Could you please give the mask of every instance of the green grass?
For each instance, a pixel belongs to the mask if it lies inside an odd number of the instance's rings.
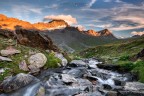
[[[48,53],[50,54],[45,54],[48,59],[47,62],[44,67],[45,69],[50,68],[54,68],[58,67],[58,62],[60,65],[61,61],[60,59],[55,57],[54,54],[55,53]]]
[[[111,59],[118,58],[124,56],[132,56],[136,54],[141,51],[144,47],[144,39],[142,38],[139,39],[129,40],[128,40],[124,42],[118,42],[110,44],[98,46],[90,48],[87,49],[82,51],[79,53],[77,54],[80,55],[82,57],[88,58],[91,57],[96,57],[101,58],[106,60]]]

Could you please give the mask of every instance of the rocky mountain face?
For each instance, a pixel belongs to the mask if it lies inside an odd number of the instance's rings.
[[[93,30],[83,31],[83,33],[88,35],[98,37],[100,36],[105,37],[103,36],[107,37],[106,36],[110,37],[114,37],[114,35],[107,29],[102,30],[97,32]]]
[[[0,14],[0,27],[3,29],[15,30],[15,26],[17,26],[17,25],[22,27],[24,29],[28,29],[28,30],[32,29],[33,31],[33,29],[42,30],[48,30],[61,29],[67,27],[68,25],[65,21],[61,20],[54,20],[47,23],[40,22],[38,23],[32,24],[28,22],[24,21],[14,18],[10,18],[2,14]]]
[[[52,39],[56,45],[57,45],[61,48],[70,52],[73,52],[77,50],[82,50],[82,49],[97,45],[109,43],[115,40],[117,40],[108,29],[103,30],[98,32],[92,31],[94,30],[83,31],[79,31],[77,28],[73,27],[66,27],[65,29],[61,29],[49,31],[45,31],[45,35],[46,33],[51,39],[52,37]]]
[[[23,29],[19,28],[21,29],[17,29],[14,31],[9,30],[5,29],[0,29],[0,35],[1,35],[8,38],[17,39],[18,43],[22,45],[33,47],[36,47],[41,49],[45,49],[52,50],[58,52],[59,52],[59,51],[58,47],[54,45],[51,39],[51,38],[48,37],[48,36],[41,33],[37,30],[33,30]]]

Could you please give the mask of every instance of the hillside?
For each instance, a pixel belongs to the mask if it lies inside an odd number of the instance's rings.
[[[108,29],[103,30],[98,32],[94,32],[100,34],[96,36],[89,33],[89,31],[79,31],[77,28],[73,27],[66,27],[65,29],[55,30],[50,31],[46,31],[45,35],[46,33],[54,42],[54,43],[64,50],[66,50],[68,52],[73,53],[73,52],[82,50],[86,48],[98,45],[100,45],[112,42],[118,40],[118,39],[111,34]],[[109,34],[106,33],[108,32]]]
[[[103,45],[90,48],[87,49],[79,53],[84,57],[94,57],[92,56],[100,57],[106,59],[115,58],[116,56],[116,58],[121,56],[126,55],[132,56],[137,54],[139,52],[144,48],[144,38],[142,37],[138,38],[133,38],[121,40],[113,43]]]

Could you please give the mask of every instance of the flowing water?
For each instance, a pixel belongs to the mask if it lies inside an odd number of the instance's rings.
[[[47,94],[43,96],[106,96],[107,92],[111,91],[112,90],[120,90],[118,89],[122,88],[122,83],[130,80],[130,76],[127,74],[122,74],[108,70],[98,68],[97,65],[102,63],[95,59],[92,58],[88,59],[79,60],[79,62],[83,62],[87,64],[83,65],[85,64],[74,64],[76,66],[71,66],[72,64],[71,64],[68,66],[61,68],[53,69],[49,69],[44,71],[38,76],[36,77],[40,80],[36,82],[33,82],[17,91],[6,95],[7,96],[35,96],[37,93],[40,87],[43,86],[45,89],[45,94]]]

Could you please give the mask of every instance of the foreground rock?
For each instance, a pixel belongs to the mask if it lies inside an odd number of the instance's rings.
[[[7,79],[2,82],[1,86],[4,92],[11,92],[21,88],[27,85],[32,82],[35,78],[36,77],[32,77],[34,76],[27,74],[21,73],[17,75],[16,76],[7,78]]]
[[[144,92],[144,84],[139,82],[126,82],[125,87],[124,85],[125,90],[138,91]]]
[[[12,59],[5,57],[0,56],[0,61],[10,61],[8,62],[12,61]]]
[[[7,47],[5,50],[1,50],[0,52],[2,56],[7,56],[17,54],[22,52],[18,50],[17,50],[14,48],[10,46],[11,47]]]
[[[37,54],[30,56],[30,59],[29,57],[28,61],[30,65],[28,66],[33,74],[34,71],[35,72],[41,71],[39,69],[45,65],[47,61],[47,57],[43,54],[41,53],[37,53]]]
[[[61,60],[61,64],[62,66],[66,66],[68,62],[67,60],[63,55],[63,54],[55,52],[55,57],[59,58]]]
[[[25,60],[24,60],[20,62],[19,67],[21,70],[25,71],[29,71],[28,67]]]

